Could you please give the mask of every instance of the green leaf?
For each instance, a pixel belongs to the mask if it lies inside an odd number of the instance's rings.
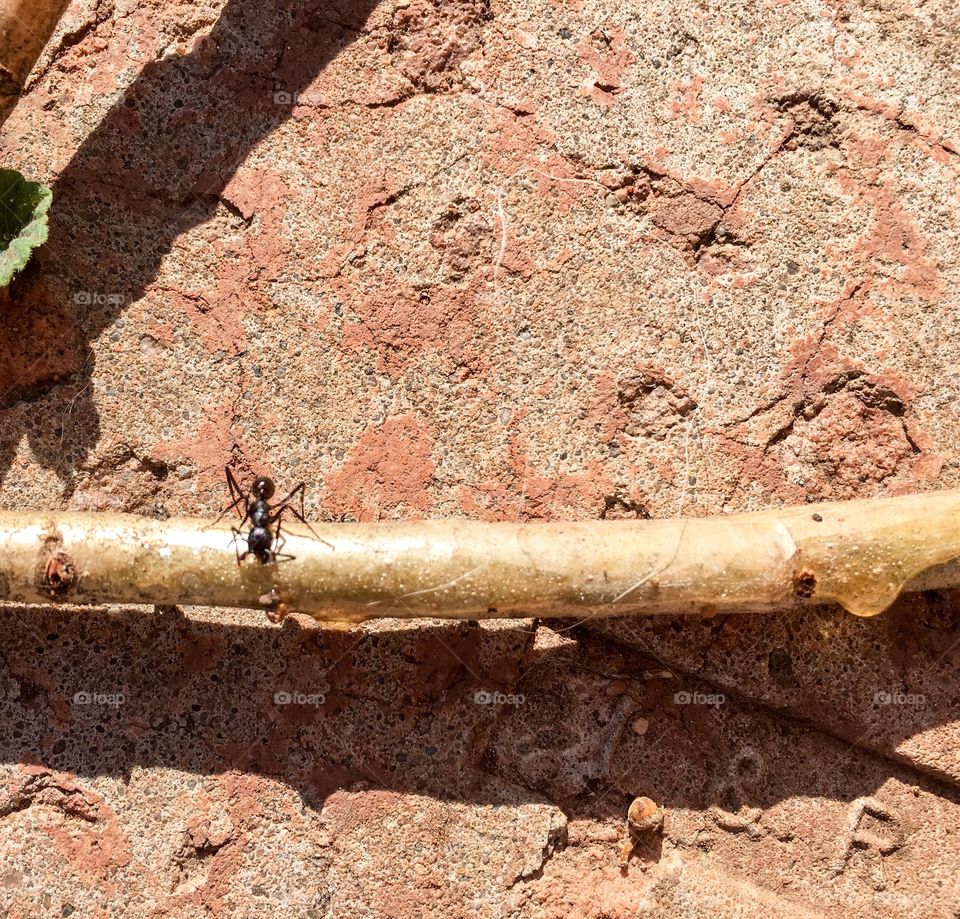
[[[0,286],[6,286],[15,274],[27,264],[32,250],[47,240],[47,214],[52,198],[52,191],[43,185],[28,181],[16,170],[0,169]]]

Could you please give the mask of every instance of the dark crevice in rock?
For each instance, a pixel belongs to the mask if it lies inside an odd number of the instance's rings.
[[[907,407],[903,400],[892,388],[870,380],[865,371],[851,370],[837,375],[821,388],[821,397],[801,401],[794,404],[792,414],[789,420],[770,435],[764,448],[765,452],[787,439],[793,432],[797,423],[801,421],[812,421],[827,407],[828,397],[844,392],[852,394],[867,408],[888,414],[901,419],[906,415]],[[920,453],[919,449],[910,438],[904,426],[905,435],[916,453]]]
[[[650,519],[651,515],[648,509],[641,503],[619,494],[604,496],[604,506],[600,514],[600,519]]]
[[[772,100],[777,110],[791,117],[793,124],[789,135],[783,144],[783,148],[789,150],[805,149],[814,151],[829,148],[838,148],[842,138],[841,131],[836,119],[840,106],[825,96],[819,91],[797,91]]]

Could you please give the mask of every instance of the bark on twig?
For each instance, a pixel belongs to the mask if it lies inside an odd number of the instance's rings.
[[[538,615],[587,617],[642,612],[770,611],[801,603],[835,601],[857,615],[874,615],[888,606],[902,590],[960,583],[960,490],[936,494],[813,505],[734,516],[696,519],[511,524],[448,520],[367,524],[316,524],[319,540],[303,529],[283,526],[293,560],[263,565],[251,556],[239,565],[230,528],[194,519],[155,520],[129,515],[69,513],[0,513],[0,599],[19,602],[175,604],[259,608],[277,616],[294,609],[329,623],[354,623],[377,617],[493,618]]]
[[[69,0],[1,0],[0,5],[0,125],[5,119],[19,98],[28,75],[67,7]]]

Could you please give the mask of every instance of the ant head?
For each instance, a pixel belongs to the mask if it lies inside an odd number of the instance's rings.
[[[253,492],[258,499],[269,500],[273,495],[275,491],[274,483],[271,478],[264,476],[259,476],[254,482],[252,488]]]

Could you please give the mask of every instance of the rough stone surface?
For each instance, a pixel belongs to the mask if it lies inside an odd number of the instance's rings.
[[[0,322],[0,505],[210,515],[226,503],[222,466],[307,483],[311,517],[368,520],[445,516],[521,521],[703,515],[830,498],[863,497],[960,486],[960,352],[955,341],[960,285],[960,16],[951,0],[844,0],[720,3],[607,0],[236,0],[192,3],[74,0],[0,137],[3,162],[55,187],[50,241],[10,290]],[[960,910],[960,597],[944,593],[908,598],[869,622],[826,608],[774,616],[630,621],[372,624],[349,634],[323,633],[298,616],[277,627],[245,612],[0,609],[0,912],[18,916],[582,917],[795,915],[948,917]],[[663,808],[662,830],[628,839],[626,809],[640,795]]]

